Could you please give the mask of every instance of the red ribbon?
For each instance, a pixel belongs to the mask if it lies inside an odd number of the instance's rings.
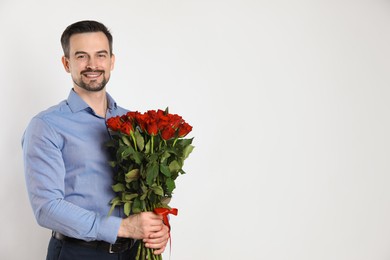
[[[167,208],[155,208],[154,211],[156,214],[164,216],[163,217],[163,222],[170,230],[170,226],[168,218],[168,214],[172,214],[176,216],[178,213],[178,209],[174,208],[171,209]]]
[[[163,222],[169,229],[169,235],[170,249],[169,258],[170,260],[171,252],[171,241],[170,230],[170,226],[168,218],[168,214],[172,214],[176,216],[178,213],[178,209],[174,208],[171,209],[167,208],[155,208],[154,211],[154,213],[158,214],[163,216]]]

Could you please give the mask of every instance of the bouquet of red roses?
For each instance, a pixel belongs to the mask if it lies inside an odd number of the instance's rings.
[[[168,226],[166,214],[177,214],[177,209],[172,209],[167,205],[175,188],[175,181],[179,174],[184,174],[183,166],[184,161],[193,150],[192,142],[193,138],[184,138],[193,128],[180,116],[176,114],[171,114],[167,110],[150,110],[144,113],[130,112],[121,116],[112,117],[107,120],[107,125],[113,139],[107,145],[115,150],[115,159],[109,163],[115,168],[115,183],[112,187],[117,194],[112,200],[110,214],[116,206],[123,206],[125,215],[135,214],[140,212],[153,211],[164,216],[164,222]],[[137,259],[162,259],[161,255],[155,256],[150,249],[146,248],[141,241],[137,254]]]

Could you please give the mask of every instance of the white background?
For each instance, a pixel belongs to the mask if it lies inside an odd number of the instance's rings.
[[[0,0],[0,76],[2,121],[1,126],[0,225],[0,259],[44,259],[50,232],[36,225],[25,189],[20,140],[26,126],[33,115],[66,98],[71,87],[70,76],[63,70],[60,60],[62,53],[59,38],[66,26],[78,20],[91,19],[101,21],[112,30],[117,63],[107,90],[119,104],[129,109],[142,111],[169,106],[171,112],[180,113],[194,128],[192,134],[196,148],[184,166],[187,173],[179,178],[171,206],[179,208],[179,216],[172,218],[172,260],[256,259],[279,260],[390,260],[390,98],[390,2],[383,0],[325,0],[321,1],[257,0],[139,0],[89,1]],[[168,249],[164,259],[169,259]]]

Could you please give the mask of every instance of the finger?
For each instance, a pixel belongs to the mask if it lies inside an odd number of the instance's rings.
[[[166,243],[165,242],[163,243],[147,243],[143,244],[145,245],[145,247],[153,249],[158,249],[164,247]]]
[[[165,250],[166,246],[163,247],[159,249],[154,250],[153,253],[153,254],[157,255],[162,254]]]
[[[143,242],[148,245],[152,248],[161,248],[161,246],[165,246],[167,243],[169,239],[169,234],[165,234],[161,232],[160,233],[157,237],[153,238],[147,238],[143,239]],[[154,233],[153,235],[155,235]]]
[[[169,237],[169,232],[170,232],[169,228],[167,226],[160,222],[160,225],[156,225],[160,227],[160,228],[157,233],[156,231],[154,234],[152,234],[150,238],[155,238],[161,236],[168,235]]]
[[[159,224],[154,224],[156,225],[151,224],[149,227],[149,230],[154,233],[151,234],[152,239],[154,237],[158,237],[163,235],[165,233],[163,229],[163,225],[161,223]]]
[[[159,242],[155,241],[151,242],[151,241],[149,242],[144,244],[145,246],[145,247],[153,249],[160,249],[166,246],[167,242],[168,241],[161,241]]]
[[[142,214],[146,217],[150,218],[151,219],[162,220],[163,218],[163,216],[161,215],[156,214],[153,212],[143,212],[140,214]]]
[[[147,239],[151,241],[156,240],[154,241],[165,240],[169,239],[170,235],[169,232],[165,232],[165,230],[159,230],[159,231],[152,233],[147,237],[144,239]]]
[[[144,244],[146,246],[144,247],[150,248],[156,250],[165,248],[167,244],[168,240],[159,241],[155,240],[156,241],[150,241]]]
[[[163,234],[156,236],[156,233],[153,233],[153,234],[148,237],[150,238],[147,238],[143,239],[143,242],[146,243],[154,244],[166,242],[169,238],[169,235],[161,233]],[[156,237],[151,237],[152,235]]]

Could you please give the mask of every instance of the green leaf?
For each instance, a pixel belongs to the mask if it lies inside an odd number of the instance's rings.
[[[132,158],[137,164],[141,164],[142,160],[142,154],[134,150],[135,149],[131,146],[123,146],[118,149],[119,157],[117,153],[117,156],[120,160],[121,161],[124,159],[128,159],[128,157]]]
[[[142,183],[141,181],[141,189],[143,193],[147,193],[148,189],[143,181]]]
[[[142,135],[140,133],[138,129],[134,132],[136,142],[137,144],[137,148],[138,146],[139,151],[142,151],[143,150],[145,145],[144,143],[144,139]]]
[[[150,153],[151,147],[151,141],[150,140],[146,143],[145,148],[145,153],[148,154]]]
[[[160,197],[162,197],[155,194],[157,193],[153,193],[155,192],[151,189],[149,193],[148,191],[148,199],[151,205],[153,205],[157,204],[157,203],[159,200]]]
[[[139,152],[134,151],[133,156],[134,160],[137,164],[141,164],[142,163],[142,159],[143,157],[141,153]]]
[[[177,144],[178,145],[183,146],[181,147],[185,147],[191,144],[192,144],[193,138],[189,138],[185,139],[186,138],[182,139],[178,139]]]
[[[141,202],[139,198],[136,198],[133,203],[132,206],[132,211],[135,215],[136,214],[141,212]]]
[[[118,152],[120,152],[120,158],[121,160],[126,159],[132,154],[134,153],[134,149],[131,146],[127,147],[124,146],[119,149],[118,148]]]
[[[147,195],[147,193],[143,193],[141,197],[140,198],[141,201],[145,200]]]
[[[141,211],[145,211],[147,209],[146,206],[145,201],[140,201],[141,207]]]
[[[126,202],[124,205],[124,212],[126,216],[129,216],[130,214],[131,209],[131,205],[132,203],[130,202]]]
[[[128,145],[126,146],[131,146],[130,140],[129,139],[126,135],[122,135],[122,137],[121,137],[124,144]]]
[[[169,164],[169,169],[171,173],[175,173],[179,171],[181,168],[181,167],[178,162],[178,161],[175,160],[173,161]]]
[[[163,190],[161,186],[154,185],[152,188],[153,191],[156,195],[163,196],[164,194]]]
[[[140,175],[140,170],[138,169],[132,169],[132,170],[125,174],[125,179],[126,183],[129,183],[138,179]]]
[[[115,207],[121,203],[120,198],[118,197],[114,197],[116,198],[112,199],[110,203],[112,204],[112,205],[109,211],[108,215],[109,217],[112,213]]]
[[[172,155],[167,151],[163,151],[165,152],[161,155],[160,160],[161,163],[163,163]]]
[[[122,153],[123,155],[123,152],[128,148],[125,146],[119,146],[116,151],[116,158],[119,163],[122,162],[123,158]]]
[[[171,175],[171,174],[170,170],[168,166],[163,164],[160,164],[160,170],[165,176],[170,177]]]
[[[159,170],[159,166],[156,162],[152,162],[154,163],[149,164],[146,170],[146,183],[151,186],[154,182],[157,176],[158,176]]]
[[[115,193],[116,192],[121,192],[125,191],[125,187],[124,184],[120,183],[116,183],[118,184],[112,185],[112,188]]]
[[[115,204],[119,205],[121,202],[121,200],[119,196],[117,196],[111,200],[110,203],[111,204]]]
[[[138,197],[138,194],[134,193],[123,193],[122,196],[122,201],[127,202],[129,202],[133,200],[133,199]]]
[[[167,190],[168,194],[171,194],[175,188],[175,183],[173,179],[169,178],[167,178],[166,182]]]
[[[192,151],[193,151],[194,147],[193,145],[189,145],[185,147],[183,151],[183,158],[184,156],[183,160],[187,158]]]
[[[156,153],[149,155],[148,159],[149,163],[153,163],[157,162],[157,161],[159,157],[160,156]]]

